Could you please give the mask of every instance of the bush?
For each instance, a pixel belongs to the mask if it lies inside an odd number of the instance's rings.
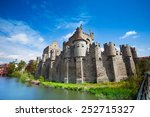
[[[22,73],[18,71],[14,71],[14,72],[8,75],[11,77],[15,77],[20,78],[22,74]]]
[[[45,80],[43,76],[40,76],[39,79],[40,82],[44,82]]]

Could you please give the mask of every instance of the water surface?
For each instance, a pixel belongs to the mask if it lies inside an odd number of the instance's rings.
[[[33,85],[29,85],[22,83],[17,80],[17,78],[1,77],[0,78],[0,100],[94,100],[99,99],[93,95],[90,94],[86,92],[72,91],[64,89],[52,88],[48,88],[40,86]]]

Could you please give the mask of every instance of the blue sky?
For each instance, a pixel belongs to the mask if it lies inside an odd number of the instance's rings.
[[[53,41],[56,40],[62,48],[62,42],[68,39],[75,30],[78,25],[83,24],[83,28],[85,32],[93,31],[95,36],[95,41],[100,43],[102,49],[104,43],[111,41],[115,43],[117,49],[120,44],[128,44],[137,48],[138,52],[138,56],[150,56],[150,45],[149,41],[150,37],[150,0],[0,0],[0,63],[12,61],[16,59],[20,60],[22,59],[27,61],[31,59],[34,59],[42,54],[42,50]]]

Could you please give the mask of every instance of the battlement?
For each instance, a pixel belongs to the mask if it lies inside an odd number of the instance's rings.
[[[90,45],[91,48],[100,47],[100,43],[95,42]]]
[[[120,49],[124,57],[131,57],[132,55],[131,51],[131,47],[127,44],[125,45],[120,45]]]
[[[105,55],[110,56],[116,56],[116,53],[115,44],[114,44],[111,42],[107,43],[105,43],[104,46],[104,51]]]
[[[131,52],[134,59],[138,58],[136,48],[135,47],[131,47]]]

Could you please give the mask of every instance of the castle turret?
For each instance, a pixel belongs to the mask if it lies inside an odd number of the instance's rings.
[[[131,47],[131,51],[134,62],[137,63],[137,57],[138,59],[137,55],[137,52],[135,47]]]
[[[74,57],[76,57],[76,73],[77,81],[75,82],[79,83],[83,83],[83,62],[82,57],[86,56],[86,41],[85,41],[81,39],[79,40],[80,39],[74,41]]]
[[[95,59],[94,63],[95,61],[96,73],[95,71],[96,75],[95,73],[96,77],[96,81],[97,83],[102,82],[108,81],[107,76],[106,78],[106,73],[104,72],[105,70],[103,63],[101,52],[100,44],[98,43],[94,44],[95,45],[94,49]]]
[[[109,44],[105,43],[104,46],[105,55],[110,56],[116,56],[116,52],[115,45],[111,42],[107,43]]]
[[[124,57],[131,57],[132,56],[131,51],[131,49],[129,45],[121,45],[120,48]]]
[[[87,49],[86,45],[86,41],[85,41],[81,39],[82,40],[75,40],[73,44],[74,44],[74,57],[82,57],[86,55],[86,49]]]
[[[115,45],[111,42],[107,43],[105,43],[104,46],[104,51],[105,55],[109,58],[107,58],[110,66],[110,74],[111,74],[109,78],[110,81],[118,81],[118,71],[117,67],[116,52]]]
[[[134,60],[133,59],[131,51],[131,47],[128,45],[121,45],[120,47],[121,53],[122,51],[124,61],[125,63],[128,76],[134,75],[136,73]]]

